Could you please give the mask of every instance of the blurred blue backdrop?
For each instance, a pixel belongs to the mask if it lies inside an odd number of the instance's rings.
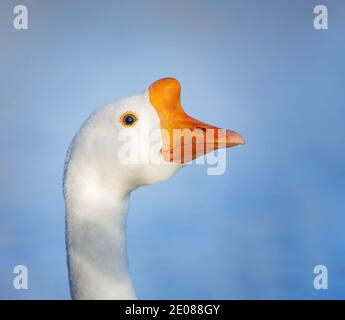
[[[313,8],[321,1],[301,0],[241,0],[111,1],[23,0],[29,11],[29,29],[21,32],[13,28],[13,8],[18,1],[1,0],[0,8],[0,299],[69,299],[64,238],[64,204],[62,194],[62,178],[65,153],[73,136],[87,116],[96,108],[113,100],[140,92],[157,79],[167,76],[177,77],[182,83],[182,102],[188,112],[196,118],[241,132],[248,142],[245,146],[228,150],[227,170],[223,176],[208,176],[206,167],[195,165],[186,167],[170,180],[138,190],[132,195],[128,223],[128,245],[130,266],[138,298],[224,299],[241,298],[345,298],[345,238],[344,234],[345,212],[345,75],[345,1],[322,1],[329,9],[329,30],[316,31],[313,27]],[[29,269],[29,291],[13,290],[13,266],[24,263]],[[327,265],[329,274],[329,290],[313,289],[313,267],[318,264]]]

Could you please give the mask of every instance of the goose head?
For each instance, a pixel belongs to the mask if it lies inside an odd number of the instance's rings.
[[[85,168],[83,174],[97,176],[97,180],[108,181],[110,186],[115,181],[123,187],[125,191],[129,192],[140,186],[155,183],[169,178],[187,163],[196,158],[217,149],[231,147],[245,143],[240,134],[230,130],[221,129],[194,119],[185,112],[180,101],[181,86],[177,80],[172,78],[164,78],[150,85],[146,91],[138,95],[116,101],[95,111],[84,124],[76,136],[73,146],[73,158],[80,161],[72,161]]]
[[[166,78],[153,83],[144,93],[111,103],[95,111],[82,126],[76,135],[70,147],[65,167],[64,184],[64,192],[66,207],[66,235],[71,296],[76,299],[135,299],[136,295],[130,278],[126,250],[125,227],[130,192],[140,186],[155,183],[169,178],[188,162],[216,149],[231,147],[245,142],[237,132],[222,129],[199,121],[189,116],[184,110],[180,102],[180,84],[176,79]]]

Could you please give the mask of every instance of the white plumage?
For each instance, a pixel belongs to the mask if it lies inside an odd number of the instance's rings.
[[[135,299],[136,297],[129,273],[126,249],[126,226],[128,202],[131,191],[142,185],[155,183],[171,177],[184,164],[164,160],[164,138],[161,133],[162,125],[162,113],[152,101],[152,89],[147,89],[144,93],[112,103],[94,112],[80,129],[73,140],[67,156],[64,178],[64,192],[66,207],[66,239],[71,296],[75,299]],[[164,79],[157,82],[159,86],[159,93],[164,99],[171,96],[171,92],[178,89],[178,101],[180,88],[175,79]],[[126,150],[136,159],[150,159],[150,161],[135,161],[131,163],[124,163],[119,157],[126,143]],[[123,121],[123,116],[128,113],[135,115],[135,123],[127,126]],[[140,143],[126,142],[125,138],[128,133]],[[156,133],[154,139],[149,135]],[[127,118],[128,122],[134,119]]]

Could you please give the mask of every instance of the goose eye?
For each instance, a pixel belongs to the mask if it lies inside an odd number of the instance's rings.
[[[138,119],[136,115],[134,113],[130,112],[129,113],[125,113],[121,118],[121,121],[123,125],[128,127],[129,126],[133,126],[136,122]]]

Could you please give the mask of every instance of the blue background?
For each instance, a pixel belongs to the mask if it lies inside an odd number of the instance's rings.
[[[178,0],[112,1],[18,1],[1,0],[0,8],[0,299],[69,298],[64,238],[64,204],[62,194],[62,178],[65,153],[73,136],[87,116],[96,108],[113,100],[140,92],[157,79],[167,76],[177,77],[182,83],[182,101],[188,113],[201,120],[238,131],[246,138],[247,145],[228,150],[227,169],[223,176],[207,176],[207,167],[198,165],[187,166],[170,180],[137,190],[131,199],[128,227],[129,262],[138,298],[222,298],[345,298],[345,235],[345,125],[345,62],[345,1],[284,0],[266,1],[243,0],[227,1]],[[24,263],[29,269],[29,291],[13,290],[13,266]],[[329,30],[316,31],[313,27],[313,7],[321,2],[329,8]],[[17,4],[27,5],[29,12],[29,29],[21,32],[13,28],[13,7]],[[313,269],[316,264],[326,264],[329,274],[329,290],[315,290]]]

